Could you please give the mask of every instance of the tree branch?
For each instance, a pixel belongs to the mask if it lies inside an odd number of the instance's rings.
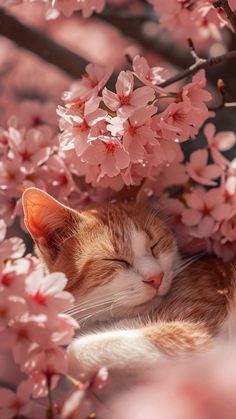
[[[137,15],[135,19],[128,18],[128,20],[120,14],[118,15],[114,12],[109,11],[109,14],[104,13],[97,16],[96,15],[96,19],[102,20],[111,25],[117,28],[121,33],[127,37],[131,38],[135,43],[139,43],[146,50],[147,48],[152,52],[156,53],[162,57],[171,64],[180,68],[184,68],[188,67],[191,63],[191,58],[187,50],[176,43],[168,37],[165,31],[159,31],[158,36],[152,37],[146,36],[142,29],[142,25],[153,20]]]
[[[228,3],[228,0],[219,0],[215,2],[214,1],[213,6],[216,8],[223,8],[225,12],[227,17],[231,23],[234,30],[235,36],[236,34],[236,16],[232,10],[231,9]]]
[[[20,22],[14,17],[8,14],[0,7],[0,35],[1,35],[11,40],[19,46],[33,53],[49,63],[55,66],[74,78],[79,78],[84,72],[85,66],[89,63],[84,59],[72,51],[60,45],[50,38],[44,33],[33,27],[27,26]]]
[[[196,73],[198,70],[207,68],[218,64],[222,64],[222,63],[236,58],[236,50],[234,50],[227,53],[214,57],[208,58],[210,59],[205,59],[199,58],[195,63],[185,70],[177,74],[158,85],[161,87],[167,87],[175,83]]]

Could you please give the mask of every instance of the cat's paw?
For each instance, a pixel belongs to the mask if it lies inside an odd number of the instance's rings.
[[[119,371],[126,371],[128,375],[130,372],[139,370],[152,365],[154,361],[159,359],[161,355],[157,349],[147,340],[143,338],[143,330],[131,329],[129,330],[117,330],[98,333],[80,337],[74,340],[70,345],[68,349],[69,361],[69,371],[74,377],[88,379],[94,376],[100,368],[105,367],[112,373]]]
[[[102,340],[99,335],[88,335],[76,339],[69,345],[68,350],[69,372],[72,376],[80,380],[85,381],[90,380],[97,372],[103,366],[103,344]]]

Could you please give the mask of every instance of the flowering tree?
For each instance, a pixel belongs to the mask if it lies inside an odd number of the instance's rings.
[[[80,417],[78,411],[88,392],[100,386],[106,378],[106,372],[100,371],[92,382],[83,385],[67,375],[67,355],[64,347],[70,342],[78,325],[70,316],[61,313],[72,304],[72,296],[64,290],[66,279],[61,273],[46,276],[36,258],[29,254],[24,257],[25,247],[21,238],[10,237],[17,231],[21,237],[25,237],[21,203],[22,192],[29,186],[39,187],[66,204],[76,208],[91,202],[120,197],[130,198],[135,194],[153,196],[171,217],[182,251],[188,253],[204,250],[226,260],[232,259],[236,250],[236,190],[235,123],[233,117],[236,91],[231,79],[235,69],[236,0],[172,0],[164,2],[160,0],[39,0],[0,0],[0,80],[2,93],[0,99],[0,201],[0,218],[0,331],[2,355],[14,359],[16,370],[12,375],[18,377],[17,386],[10,389],[7,379],[0,391],[0,416],[6,418],[16,417],[63,418]],[[59,378],[71,383],[68,392],[59,397],[54,396]]]

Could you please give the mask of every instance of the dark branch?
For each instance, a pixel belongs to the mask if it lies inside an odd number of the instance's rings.
[[[84,59],[72,51],[60,45],[50,38],[44,33],[32,27],[25,25],[12,16],[7,14],[4,10],[0,8],[0,35],[1,35],[11,40],[19,46],[37,55],[47,62],[55,66],[74,78],[79,78],[84,72],[85,66],[89,63]]]
[[[236,50],[234,50],[229,52],[215,57],[211,57],[210,59],[203,59],[199,58],[195,63],[185,70],[176,74],[159,85],[159,86],[163,87],[167,87],[179,81],[195,74],[198,70],[202,69],[206,69],[210,67],[215,65],[224,63],[225,62],[236,58]]]
[[[234,30],[235,35],[236,33],[236,16],[234,12],[231,9],[228,3],[228,0],[219,0],[215,2],[214,1],[213,6],[216,8],[223,8],[227,17],[231,23]]]
[[[188,53],[186,49],[181,47],[168,37],[166,31],[159,31],[158,35],[154,37],[146,36],[143,30],[143,25],[147,22],[153,21],[152,19],[148,19],[145,17],[137,15],[135,19],[128,19],[128,20],[120,15],[116,15],[115,11],[112,12],[110,11],[109,15],[103,14],[96,16],[96,19],[102,20],[111,25],[115,27],[124,35],[132,39],[135,43],[139,43],[145,50],[147,49],[161,56],[168,62],[175,66],[180,68],[184,68],[188,67],[191,63],[191,58]]]

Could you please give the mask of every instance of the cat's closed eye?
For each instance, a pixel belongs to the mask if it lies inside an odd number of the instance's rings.
[[[102,260],[104,260],[114,262],[120,263],[127,267],[130,267],[131,265],[127,260],[115,258],[106,258]]]
[[[153,255],[154,256],[156,255],[154,253],[156,249],[160,242],[160,240],[158,240],[158,241],[154,243],[155,244],[150,247],[152,248],[150,248]]]

